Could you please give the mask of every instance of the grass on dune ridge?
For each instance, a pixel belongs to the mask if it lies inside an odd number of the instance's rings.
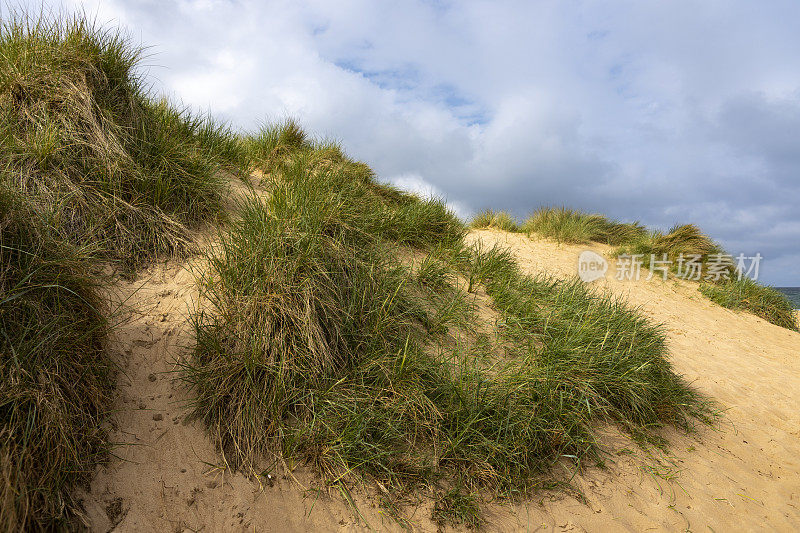
[[[740,280],[733,279],[718,283],[705,283],[700,285],[700,291],[707,297],[718,304],[728,308],[746,310],[776,325],[796,331],[800,331],[795,311],[792,304],[784,294],[771,287],[760,285],[748,278],[744,277]]]
[[[520,225],[509,213],[489,210],[480,213],[473,218],[470,225],[476,229],[488,227],[527,234],[534,233],[562,242],[573,243],[587,243],[591,241],[604,242],[610,244],[622,242],[639,234],[644,229],[637,223],[630,224],[614,222],[601,215],[589,214],[566,208],[542,208],[538,209]]]
[[[534,232],[545,237],[551,238],[560,242],[575,243],[586,243],[594,241],[612,245],[617,245],[638,238],[644,234],[646,229],[637,222],[631,223],[624,223],[613,221],[601,215],[595,214],[589,214],[563,207],[557,208],[548,208],[544,207],[535,211],[520,227],[520,231],[527,233]]]
[[[652,231],[619,247],[618,254],[641,254],[645,266],[649,266],[651,257],[660,258],[665,257],[673,261],[672,265],[673,269],[678,268],[680,257],[688,258],[694,256],[700,257],[705,269],[714,258],[721,258],[720,267],[722,276],[715,280],[704,280],[699,287],[700,292],[714,302],[728,308],[744,310],[762,318],[773,324],[796,331],[798,327],[793,306],[785,295],[768,286],[763,285],[739,273],[732,260],[723,249],[693,224],[675,225],[668,232]]]
[[[674,225],[666,233],[656,230],[643,233],[635,238],[622,242],[619,253],[636,254],[642,255],[646,265],[652,256],[659,260],[663,257],[676,261],[682,256],[687,258],[691,256],[700,256],[704,262],[715,255],[724,254],[724,250],[694,224]],[[729,275],[735,272],[731,263],[726,271]]]
[[[650,268],[651,258],[671,260],[671,270],[677,271],[682,257],[687,261],[694,256],[699,256],[702,268],[707,269],[711,260],[721,259],[719,270],[722,275],[719,279],[700,285],[700,292],[713,301],[725,307],[746,310],[774,324],[794,330],[798,328],[791,302],[780,292],[749,279],[740,279],[734,264],[722,248],[693,224],[675,225],[666,232],[655,230],[649,231],[638,222],[624,223],[611,220],[601,215],[587,213],[563,207],[555,208],[543,207],[538,209],[522,224],[518,224],[510,214],[488,210],[476,215],[469,224],[473,228],[492,228],[529,234],[533,233],[565,243],[582,244],[597,242],[617,246],[616,255],[640,255],[643,266]]]
[[[268,173],[269,197],[247,201],[211,258],[211,268],[201,283],[202,307],[193,314],[197,345],[182,374],[194,391],[193,415],[206,423],[229,464],[258,474],[276,458],[309,463],[328,482],[342,486],[363,476],[386,487],[382,503],[391,509],[415,492],[433,487],[437,520],[479,520],[473,494],[523,494],[552,480],[548,473],[555,462],[568,456],[579,464],[600,459],[592,428],[598,420],[614,420],[641,439],[654,438],[653,429],[665,423],[688,427],[694,417],[708,414],[704,401],[670,369],[662,331],[619,301],[593,294],[580,284],[523,276],[507,252],[465,246],[465,227],[440,202],[421,200],[375,182],[365,165],[348,160],[336,146],[311,142],[290,122],[266,129],[250,148]],[[476,325],[474,291],[485,288],[503,319],[495,334],[507,357],[496,358]],[[408,257],[425,256],[419,264]]]
[[[515,232],[520,231],[519,223],[508,213],[502,211],[498,212],[490,209],[478,213],[470,222],[470,227],[474,229],[491,228],[511,232]]]
[[[238,172],[246,169],[247,157],[234,133],[211,120],[153,98],[137,71],[143,51],[116,31],[99,28],[82,16],[66,17],[45,16],[33,17],[15,12],[0,23],[0,149],[2,181],[20,193],[37,212],[48,218],[61,237],[79,245],[100,243],[99,253],[132,269],[158,254],[182,252],[191,244],[185,225],[219,213],[222,194],[222,171]]]

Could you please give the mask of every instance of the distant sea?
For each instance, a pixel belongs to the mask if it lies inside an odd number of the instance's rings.
[[[792,302],[794,309],[800,309],[800,287],[776,287],[776,289],[786,295],[788,299]]]

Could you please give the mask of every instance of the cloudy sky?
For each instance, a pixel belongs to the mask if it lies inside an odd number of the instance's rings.
[[[150,47],[144,70],[157,90],[251,131],[267,120],[296,117],[315,135],[339,139],[350,154],[371,164],[382,178],[410,189],[442,195],[464,217],[484,208],[507,209],[521,217],[540,205],[565,205],[664,228],[676,223],[695,222],[734,253],[763,254],[761,280],[778,285],[800,285],[800,36],[800,1],[663,1],[403,1],[87,0],[54,4],[84,10],[101,22],[122,25],[134,40]]]

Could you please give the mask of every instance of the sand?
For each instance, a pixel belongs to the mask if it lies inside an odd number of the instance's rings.
[[[606,469],[591,468],[576,476],[573,482],[584,498],[545,492],[522,504],[497,503],[487,507],[487,531],[538,531],[673,530],[718,531],[767,529],[789,531],[800,529],[800,334],[772,325],[752,315],[723,309],[699,295],[696,284],[679,281],[616,281],[613,261],[606,278],[592,283],[598,289],[622,296],[666,328],[674,367],[725,411],[717,427],[701,426],[691,436],[672,429],[664,432],[671,444],[669,453],[645,453],[612,427],[602,430],[608,457]],[[153,266],[132,281],[119,281],[108,290],[129,309],[110,346],[121,369],[111,436],[120,445],[107,465],[99,467],[89,489],[79,491],[92,531],[323,531],[400,530],[399,525],[381,512],[369,495],[356,488],[352,491],[357,512],[338,494],[320,492],[313,476],[299,467],[291,473],[279,468],[271,483],[262,485],[226,470],[200,423],[185,421],[186,406],[191,397],[175,379],[175,363],[192,343],[187,311],[198,301],[193,275],[204,267],[196,261],[185,264],[170,262]],[[587,248],[610,258],[611,248],[602,245],[572,246],[491,230],[472,231],[468,239],[510,246],[525,271],[566,277],[575,275],[579,253]],[[430,504],[423,504],[409,518],[414,530],[437,531],[430,517]]]

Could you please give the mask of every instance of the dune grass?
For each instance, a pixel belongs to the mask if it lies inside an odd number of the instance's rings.
[[[798,325],[795,311],[790,301],[783,294],[771,287],[761,285],[746,277],[740,279],[732,279],[717,283],[704,283],[700,285],[699,291],[713,301],[726,308],[746,310],[774,324],[791,330],[798,331]]]
[[[69,491],[77,482],[87,482],[96,464],[107,452],[107,442],[101,425],[111,400],[114,369],[103,347],[107,326],[101,312],[102,303],[96,291],[94,278],[86,271],[91,263],[86,251],[62,241],[49,226],[40,224],[24,200],[0,186],[0,302],[0,529],[8,531],[61,529],[74,526],[74,505]]]
[[[637,254],[643,255],[646,261],[652,255],[659,259],[665,257],[675,261],[682,255],[686,257],[693,256],[700,256],[705,262],[709,257],[719,254],[724,254],[724,250],[696,226],[691,224],[673,226],[665,233],[657,230],[644,233],[635,238],[623,243],[620,253]]]
[[[235,135],[226,127],[152,97],[136,70],[143,51],[117,32],[97,27],[82,17],[29,16],[17,12],[0,23],[0,157],[3,161],[2,181],[22,194],[38,213],[51,219],[60,236],[78,245],[99,243],[98,252],[132,269],[158,254],[182,252],[191,244],[186,225],[219,214],[223,188],[221,171],[240,172],[248,166],[247,156]]]
[[[520,227],[516,220],[508,213],[503,211],[497,212],[490,209],[477,214],[470,222],[470,227],[474,229],[492,228],[510,232],[515,232],[520,231]]]
[[[268,172],[272,172],[278,169],[281,164],[291,161],[293,155],[301,151],[311,149],[312,143],[295,119],[290,118],[281,122],[265,125],[254,135],[245,138],[244,144],[252,159],[259,162],[258,166]]]
[[[590,214],[564,207],[555,208],[549,207],[543,207],[536,210],[520,227],[520,231],[528,234],[533,233],[565,243],[588,243],[592,241],[615,245],[635,239],[644,234],[645,230],[638,222],[632,223],[622,223],[610,220],[602,215]]]
[[[551,466],[567,457],[578,466],[600,459],[592,428],[600,420],[614,420],[642,441],[655,440],[653,429],[664,423],[688,427],[695,416],[707,416],[705,403],[670,369],[662,331],[622,303],[589,292],[580,284],[523,276],[508,253],[465,246],[465,227],[439,202],[421,200],[375,183],[362,164],[349,161],[338,148],[310,141],[298,130],[285,124],[270,129],[250,147],[268,173],[269,197],[249,199],[210,257],[211,268],[200,283],[202,305],[192,314],[198,344],[181,373],[196,395],[191,414],[204,421],[231,466],[259,475],[281,458],[289,464],[308,463],[329,484],[347,484],[360,479],[380,482],[383,504],[393,509],[414,491],[433,492],[435,520],[479,523],[478,495],[519,495],[552,482]],[[497,332],[507,357],[496,358],[478,330],[473,292],[486,288],[503,320]]]
[[[735,267],[731,259],[720,246],[693,224],[674,225],[666,233],[658,230],[648,231],[637,237],[620,245],[616,251],[617,256],[638,256],[643,266],[651,268],[653,261],[668,261],[667,266],[670,271],[697,282],[710,273],[709,265],[714,262],[719,274],[713,281],[722,281],[736,276]],[[700,269],[690,271],[689,261],[696,261]]]
[[[664,332],[621,300],[613,297],[594,293],[578,278],[562,281],[543,276],[533,277],[522,275],[508,252],[495,249],[488,252],[477,269],[477,275],[507,320],[502,332],[522,346],[531,344],[518,342],[532,335],[542,346],[531,349],[522,359],[525,365],[546,369],[548,380],[558,393],[551,392],[551,398],[563,401],[569,398],[570,409],[580,413],[580,419],[587,422],[595,417],[612,419],[622,424],[633,433],[648,439],[648,429],[666,422],[680,427],[689,428],[692,417],[703,417],[703,406],[696,393],[671,371]]]
[[[423,307],[406,295],[409,286],[442,288],[444,273],[428,266],[414,278],[385,244],[420,246],[459,241],[464,232],[462,224],[437,201],[388,201],[369,184],[350,175],[348,163],[329,160],[324,149],[297,150],[294,160],[271,183],[269,199],[253,199],[241,208],[241,218],[221,240],[221,251],[211,256],[212,270],[202,285],[202,295],[215,311],[195,315],[198,345],[188,378],[198,389],[197,413],[213,426],[231,463],[251,462],[255,455],[273,449],[267,444],[276,437],[269,427],[285,423],[286,409],[298,409],[293,404],[330,386],[330,376],[367,371],[380,378],[381,367],[361,364],[367,352],[371,357],[408,351],[408,364],[413,365],[417,344],[408,344],[412,321],[428,327],[434,320]],[[217,379],[243,387],[220,399]],[[241,399],[259,400],[265,410],[239,410]],[[241,363],[243,373],[242,380],[231,379],[230,373]],[[239,310],[232,314],[232,298],[239,301]],[[347,406],[330,404],[331,413]],[[261,426],[268,417],[274,421],[267,427]],[[236,404],[218,405],[233,398]],[[337,169],[318,173],[319,167]],[[352,399],[339,401],[359,401],[358,393]],[[301,433],[295,439],[310,437]]]

